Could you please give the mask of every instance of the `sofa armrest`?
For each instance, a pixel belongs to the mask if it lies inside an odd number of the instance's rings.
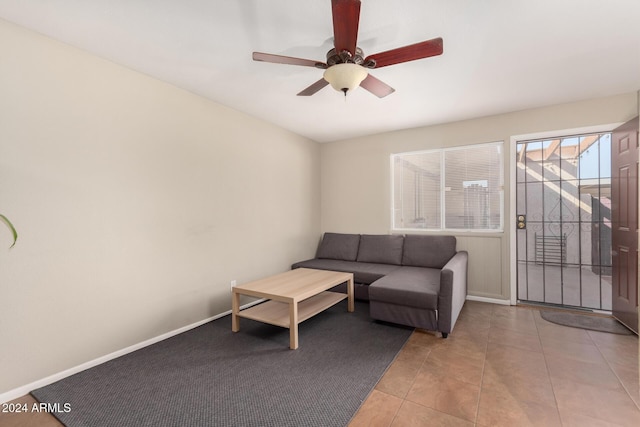
[[[467,276],[468,254],[466,251],[458,251],[447,263],[442,269],[440,275],[440,289],[438,299],[438,330],[444,334],[450,333],[453,328],[466,299],[467,293]]]

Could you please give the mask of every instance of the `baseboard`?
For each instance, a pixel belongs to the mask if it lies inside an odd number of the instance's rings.
[[[35,389],[43,387],[70,376],[135,351],[188,331],[207,323],[225,316],[231,314],[231,310],[222,313],[163,334],[95,359],[82,364],[25,385],[0,394],[0,403],[4,403],[26,395]],[[263,299],[243,305],[242,309],[250,307],[264,301]]]
[[[467,295],[466,300],[473,301],[483,302],[502,305],[511,305],[511,304],[510,300],[505,299],[501,299],[484,297],[477,296]]]

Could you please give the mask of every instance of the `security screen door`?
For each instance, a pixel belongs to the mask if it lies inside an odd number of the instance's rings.
[[[517,238],[517,298],[522,301],[611,311],[612,254],[611,247],[611,133],[599,133],[540,140],[522,141],[517,144],[516,198],[518,221]]]

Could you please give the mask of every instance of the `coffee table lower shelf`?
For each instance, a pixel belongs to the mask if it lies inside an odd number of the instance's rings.
[[[240,311],[237,315],[241,317],[250,319],[286,328],[290,328],[290,304],[273,300],[268,301]],[[347,294],[325,291],[298,303],[298,324],[308,319],[347,298]]]

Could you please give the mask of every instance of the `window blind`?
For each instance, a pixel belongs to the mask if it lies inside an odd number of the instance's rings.
[[[437,230],[449,229],[456,230],[479,230],[494,231],[503,229],[503,142],[496,142],[448,149],[392,154],[393,229],[400,230],[428,229]]]

